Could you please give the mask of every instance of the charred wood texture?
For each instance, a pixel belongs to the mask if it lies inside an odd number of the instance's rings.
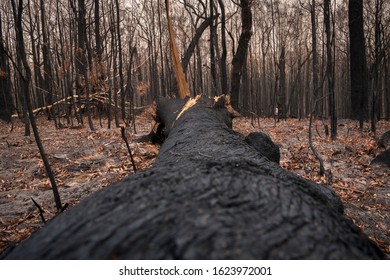
[[[371,165],[381,165],[385,167],[387,167],[388,171],[390,171],[389,169],[390,167],[390,149],[388,149],[381,153],[377,156],[375,157],[371,163]]]
[[[247,56],[249,45],[250,40],[252,36],[252,23],[253,25],[251,6],[252,8],[252,0],[240,0],[241,12],[241,18],[242,30],[240,35],[237,49],[232,61],[232,67],[231,90],[231,104],[234,109],[240,111],[239,101],[240,93],[241,77],[243,73],[243,67],[245,67],[245,61],[247,60]]]
[[[153,167],[135,174],[92,195],[75,207],[60,215],[7,255],[8,259],[378,259],[383,257],[381,251],[343,213],[343,207],[339,197],[330,189],[306,180],[283,169],[265,157],[245,141],[245,137],[231,130],[226,119],[227,109],[213,105],[213,100],[199,98],[188,101],[184,109],[177,112],[163,109],[171,103],[159,103],[160,120],[167,125],[167,136]]]

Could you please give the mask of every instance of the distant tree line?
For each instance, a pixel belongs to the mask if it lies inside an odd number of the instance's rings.
[[[335,125],[337,118],[350,118],[362,121],[371,119],[374,130],[377,119],[390,117],[390,2],[385,0],[295,0],[291,1],[283,0],[180,0],[171,2],[171,15],[182,63],[192,95],[201,94],[209,95],[230,94],[232,103],[242,114],[249,116],[269,117],[277,114],[279,118],[293,117],[304,118],[313,113],[317,116],[330,118]],[[157,96],[176,96],[177,87],[171,60],[164,0],[69,0],[59,1],[23,0],[22,25],[27,60],[32,72],[28,92],[35,114],[44,113],[59,127],[63,125],[87,125],[94,130],[97,116],[102,126],[102,116],[106,116],[107,127],[132,121],[137,109],[153,102]],[[24,70],[17,57],[17,35],[14,27],[16,23],[10,0],[0,2],[0,118],[9,121],[14,113],[27,122],[27,109],[20,72]]]

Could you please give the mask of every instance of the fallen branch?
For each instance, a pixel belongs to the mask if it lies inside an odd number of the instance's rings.
[[[31,197],[31,199],[37,208],[38,208],[39,212],[41,218],[43,223],[46,224],[46,221],[43,214],[44,212],[44,211],[36,201]]]

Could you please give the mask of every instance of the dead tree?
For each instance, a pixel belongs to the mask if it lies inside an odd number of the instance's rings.
[[[14,0],[11,1],[15,22],[16,46],[17,58],[20,64],[23,68],[19,68],[19,72],[21,83],[21,89],[24,96],[28,113],[29,118],[35,139],[43,162],[52,187],[55,203],[58,211],[62,210],[62,206],[60,197],[55,179],[40,137],[35,118],[33,113],[31,101],[29,93],[29,89],[32,75],[30,67],[28,63],[26,51],[22,26],[23,0],[19,0],[17,5]]]
[[[11,86],[10,75],[6,73],[10,73],[8,58],[6,54],[6,49],[3,41],[2,26],[1,13],[0,16],[0,118],[10,123],[11,119],[11,116],[15,108],[13,102],[11,92]]]
[[[239,109],[239,95],[241,82],[242,70],[244,66],[247,56],[248,49],[250,40],[252,36],[252,14],[251,10],[252,4],[252,0],[240,0],[241,11],[242,31],[239,40],[237,49],[232,61],[231,94],[231,103],[233,107],[237,110]]]

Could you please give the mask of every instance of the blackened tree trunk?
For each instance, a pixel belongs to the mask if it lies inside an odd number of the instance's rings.
[[[104,85],[105,75],[106,74],[102,64],[103,46],[102,37],[100,33],[101,33],[100,20],[100,5],[99,0],[95,0],[94,3],[95,8],[94,12],[95,28],[95,65],[96,69],[95,70],[97,82],[96,82],[100,88],[103,83]]]
[[[10,70],[7,56],[5,47],[3,41],[2,26],[1,13],[0,16],[0,118],[7,122],[11,121],[11,116],[14,110],[14,106],[11,93],[10,80]]]
[[[44,93],[43,86],[43,78],[41,73],[41,69],[39,59],[38,57],[39,51],[37,47],[37,41],[38,41],[34,33],[35,32],[35,28],[34,24],[30,24],[29,26],[30,36],[31,48],[33,64],[35,88],[31,89],[36,97],[36,103],[37,107],[43,107],[45,106],[44,97],[45,91]],[[28,13],[30,22],[32,23],[33,21],[31,2],[32,1],[28,1]],[[37,25],[38,35],[40,32],[40,28],[38,23]]]
[[[251,9],[253,0],[240,0],[241,12],[242,29],[238,44],[237,50],[233,58],[232,63],[233,67],[232,71],[231,84],[231,104],[233,108],[239,111],[240,110],[239,105],[240,88],[242,72],[242,69],[245,63],[245,59],[247,58],[247,54],[250,40],[252,35],[252,13]]]
[[[316,0],[311,0],[310,10],[311,24],[312,46],[312,55],[313,59],[312,66],[313,92],[313,96],[311,104],[311,112],[316,116],[318,112],[318,98],[319,92],[318,63],[317,40],[317,35],[316,12]]]
[[[194,73],[197,73],[196,78],[198,87],[196,88],[196,92],[204,92],[203,72],[202,70],[203,64],[201,52],[199,46],[197,46],[196,49],[196,58],[197,72]]]
[[[217,89],[216,68],[215,47],[215,36],[214,15],[214,0],[210,0],[210,42],[209,40],[210,46],[210,61],[211,81],[211,96],[216,96],[217,94]]]
[[[248,64],[248,60],[249,52],[248,52],[246,57],[244,61],[245,61],[242,69],[241,86],[240,91],[241,95],[239,99],[239,103],[241,104],[241,114],[244,116],[249,117],[253,116],[249,113],[251,112],[250,105],[250,97],[251,93],[250,88],[250,75],[248,69],[249,65]]]
[[[95,0],[94,3],[95,9],[94,13],[95,25],[95,43],[97,64],[100,66],[103,50],[102,40],[100,32],[100,7],[99,0]]]
[[[45,100],[46,106],[53,104],[53,82],[50,52],[49,53],[50,47],[50,41],[47,33],[46,18],[46,12],[44,0],[40,0],[40,12],[41,18],[42,40],[42,53],[43,65],[44,73],[42,86],[44,91]],[[55,125],[58,128],[57,120],[55,112],[54,113],[52,109],[48,110],[48,116],[49,120],[54,119]]]
[[[89,86],[89,79],[87,61],[86,54],[87,42],[86,15],[86,11],[85,0],[78,0],[77,26],[78,38],[77,42],[76,61],[76,70],[79,77],[77,80],[78,82],[77,87],[78,91],[78,95],[81,96],[84,91],[85,93],[85,98],[86,110],[88,121],[89,126],[91,130],[95,130],[92,120],[90,106],[90,102],[89,97],[90,93]]]
[[[160,75],[161,85],[160,89],[161,89],[160,95],[166,97],[167,95],[167,90],[165,78],[164,60],[163,51],[163,36],[164,38],[163,31],[161,9],[162,5],[161,4],[161,0],[158,0],[158,7],[157,11],[158,15],[159,35],[159,42],[160,62],[160,71],[161,71]],[[185,74],[186,70],[183,65],[183,70]]]
[[[333,49],[334,45],[334,32],[332,32],[331,23],[331,0],[324,0],[324,19],[325,23],[326,43],[326,73],[328,85],[329,114],[331,121],[331,137],[334,141],[337,136],[337,122],[335,98],[334,85],[334,70],[332,54]]]
[[[221,67],[221,84],[222,94],[227,95],[228,93],[228,86],[227,65],[227,55],[226,34],[226,17],[225,6],[223,0],[218,0],[219,5],[221,10],[221,44],[222,48],[221,63],[220,61]]]
[[[117,77],[117,52],[118,54],[117,47],[117,34],[115,31],[115,15],[114,10],[113,3],[111,3],[110,10],[111,24],[110,29],[111,37],[112,69],[112,77],[111,79],[112,83],[110,86],[110,92],[109,103],[114,105],[114,111],[115,127],[119,127],[118,105],[118,99],[117,92],[118,94]],[[112,98],[114,99],[112,103]],[[113,95],[112,93],[113,90]]]
[[[383,25],[381,21],[381,12],[383,8],[383,4],[384,2],[380,0],[376,0],[375,3],[374,28],[374,60],[372,72],[373,72],[372,93],[372,98],[371,121],[371,130],[375,135],[376,129],[377,122],[380,116],[380,68],[382,57],[382,27]]]
[[[286,60],[285,47],[284,44],[281,48],[281,53],[278,66],[279,68],[279,87],[277,99],[278,111],[278,120],[287,118],[286,117]]]
[[[125,95],[124,85],[123,64],[123,59],[122,42],[120,28],[120,12],[119,1],[115,0],[116,10],[116,26],[117,38],[119,61],[119,82],[120,90],[121,110],[121,116],[122,120],[126,120],[126,116]]]
[[[198,45],[199,40],[204,32],[209,26],[212,21],[212,19],[210,18],[206,18],[196,30],[194,35],[184,54],[182,59],[181,62],[183,69],[184,73],[188,72],[187,71],[188,65],[193,54],[196,46]]]
[[[355,120],[359,120],[360,126],[363,129],[363,122],[368,119],[368,87],[367,66],[365,48],[364,30],[363,21],[363,0],[349,0],[349,21],[350,43],[350,63],[351,85],[351,118]]]
[[[388,77],[384,79],[384,93],[385,109],[384,107],[385,112],[385,116],[388,118],[390,118],[390,74],[390,59],[389,55],[385,55],[384,58],[384,77]]]
[[[309,131],[308,136],[309,146],[315,156],[318,160],[320,164],[320,171],[319,173],[322,177],[325,173],[324,164],[323,160],[321,156],[314,146],[312,139],[312,131],[313,119],[316,119],[318,111],[318,102],[320,101],[319,94],[318,68],[317,45],[316,10],[316,0],[311,0],[310,11],[311,18],[312,46],[313,66],[312,64],[313,87],[313,91],[312,100],[310,104],[311,110],[309,126]]]
[[[22,111],[22,117],[24,125],[24,136],[30,136],[31,132],[30,125],[27,102],[25,93],[23,89],[24,83],[22,79],[24,75],[23,74],[22,70],[23,66],[23,62],[21,58],[21,55],[18,55],[18,51],[16,49],[16,64],[15,66],[17,74],[16,77],[16,84],[15,88],[17,97],[19,98],[19,102],[21,103]],[[13,14],[15,22],[15,32],[18,27],[16,26],[16,22],[18,19],[18,15],[16,11],[16,5],[13,0],[13,2],[11,2],[13,9]],[[16,31],[15,37],[18,36]],[[16,38],[16,42],[20,39]]]

